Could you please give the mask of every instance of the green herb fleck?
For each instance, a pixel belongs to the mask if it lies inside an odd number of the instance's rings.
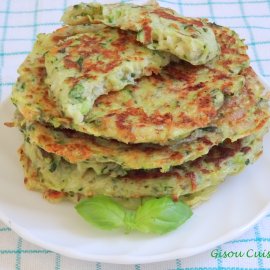
[[[80,56],[78,60],[76,61],[80,68],[81,69],[82,69],[82,65],[84,60],[83,57]]]
[[[77,103],[78,102],[82,102],[86,98],[82,97],[84,91],[84,87],[80,84],[78,84],[74,86],[69,93],[69,98],[70,98]]]
[[[201,130],[209,132],[215,132],[217,129],[217,127],[212,126],[208,126],[210,127],[201,128]]]
[[[52,172],[54,172],[56,170],[57,166],[57,164],[55,160],[53,160],[50,165],[49,171]]]

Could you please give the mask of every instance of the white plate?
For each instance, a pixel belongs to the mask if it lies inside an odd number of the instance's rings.
[[[195,209],[192,218],[176,231],[162,236],[133,233],[126,235],[120,232],[108,232],[98,230],[84,222],[74,209],[72,203],[51,204],[44,200],[39,193],[27,191],[23,184],[23,174],[16,151],[23,140],[16,128],[6,128],[3,123],[7,121],[11,121],[14,109],[9,101],[5,101],[0,108],[1,121],[0,126],[0,218],[17,233],[29,241],[43,247],[67,256],[84,260],[124,264],[147,263],[191,256],[215,247],[240,235],[270,211],[270,171],[269,167],[270,161],[270,135],[265,136],[264,154],[255,164],[247,167],[245,171],[238,175],[227,179],[212,196],[210,200]]]

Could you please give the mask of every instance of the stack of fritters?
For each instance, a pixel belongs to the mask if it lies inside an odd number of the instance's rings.
[[[20,150],[21,159],[25,172],[25,184],[29,189],[41,191],[48,200],[53,201],[68,198],[78,201],[82,198],[102,194],[116,198],[131,205],[146,197],[172,196],[175,200],[181,199],[192,205],[204,200],[227,175],[235,174],[257,159],[262,152],[262,138],[266,131],[269,119],[268,102],[263,93],[263,87],[249,64],[249,59],[246,53],[247,47],[234,31],[203,20],[181,17],[171,10],[152,5],[146,6],[136,6],[128,4],[107,5],[91,4],[81,4],[68,8],[63,17],[65,26],[50,34],[40,34],[31,52],[19,69],[19,77],[13,90],[12,99],[17,108],[16,123],[24,135],[25,141]]]

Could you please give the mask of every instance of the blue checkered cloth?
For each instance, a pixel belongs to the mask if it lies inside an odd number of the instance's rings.
[[[68,270],[72,269],[81,270],[85,269],[108,270],[119,270],[123,269],[130,270],[162,270],[203,269],[207,270],[216,269],[270,269],[270,258],[255,257],[249,258],[245,257],[235,258],[214,258],[209,251],[189,258],[145,265],[133,265],[129,266],[85,262],[68,258],[36,246],[24,240],[15,233],[11,229],[0,222],[0,270],[37,270]],[[10,94],[11,88],[17,76],[16,71],[19,65],[30,51],[36,34],[42,32],[49,32],[60,26],[59,19],[65,7],[80,1],[68,0],[0,0],[0,100],[6,99]],[[258,72],[270,80],[270,1],[260,0],[255,1],[249,0],[178,0],[160,0],[160,4],[174,9],[185,16],[206,17],[218,24],[228,26],[236,30],[249,46],[249,54],[253,65]],[[270,251],[270,215],[268,215],[240,238],[218,247],[219,252],[232,251],[237,252],[250,250],[264,252]]]

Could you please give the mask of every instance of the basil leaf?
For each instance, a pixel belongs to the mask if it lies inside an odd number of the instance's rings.
[[[175,229],[186,221],[192,214],[191,209],[181,201],[175,202],[169,197],[147,199],[136,211],[125,209],[118,203],[111,198],[103,195],[99,195],[91,198],[83,200],[76,205],[77,212],[87,221],[102,229],[110,230],[111,229],[123,227],[127,233],[133,230],[138,230],[145,233],[156,233],[163,234]]]
[[[190,207],[180,201],[174,202],[171,198],[167,197],[157,198],[150,199],[144,202],[144,204],[137,209],[135,220],[135,228],[140,231],[146,233],[156,233],[161,234],[166,233],[175,229],[186,221],[192,214]]]
[[[126,210],[125,215],[124,221],[125,225],[125,230],[127,233],[135,229],[136,229],[135,226],[135,220],[136,212],[131,210]]]
[[[87,222],[91,223],[96,226],[103,229],[110,230],[116,228],[123,227],[124,225],[125,211],[123,207],[109,197],[101,195],[99,195],[91,198],[80,201],[75,207],[77,211]]]

